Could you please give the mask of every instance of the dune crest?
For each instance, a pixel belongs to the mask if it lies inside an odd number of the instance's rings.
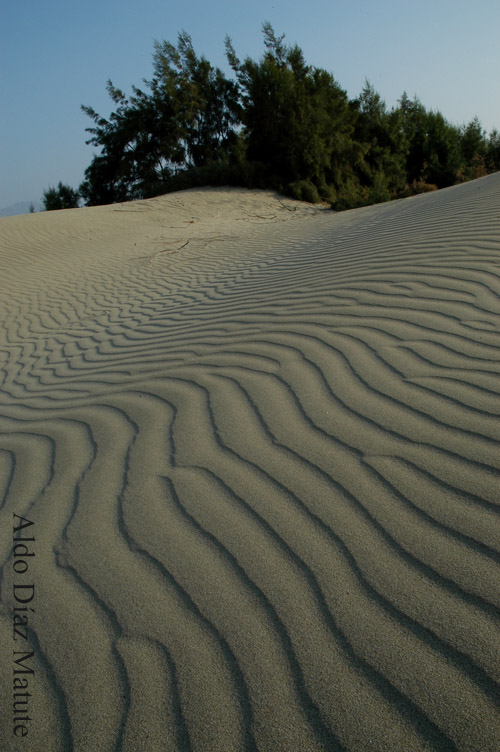
[[[0,550],[2,565],[0,624],[0,748],[8,750],[97,752],[163,750],[178,752],[373,750],[498,752],[500,741],[500,535],[500,361],[500,173],[464,185],[400,201],[339,214],[258,190],[195,189],[135,203],[0,219]],[[27,655],[15,664],[15,650]]]

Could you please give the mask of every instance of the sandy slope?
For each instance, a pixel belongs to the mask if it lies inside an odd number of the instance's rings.
[[[500,748],[500,492],[500,362],[500,178],[499,174],[458,187],[390,204],[338,214],[255,190],[193,190],[139,203],[0,219],[2,333],[0,337],[0,552],[3,569],[0,620],[0,749],[45,752],[247,751],[276,752],[462,750],[468,752],[497,752]],[[28,641],[12,632],[15,583],[35,584],[26,636],[31,644],[28,737],[13,737],[13,649],[28,651]],[[13,572],[13,514],[32,522],[34,553],[26,573]]]

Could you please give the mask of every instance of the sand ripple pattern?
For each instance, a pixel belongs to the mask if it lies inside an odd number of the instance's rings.
[[[500,419],[500,173],[459,187],[386,205],[338,214],[256,191],[222,190],[188,191],[144,202],[1,220],[0,459],[0,550],[2,562],[0,748],[53,752],[212,752],[433,751],[496,752],[500,749]],[[12,735],[12,513],[28,517],[36,526],[36,610],[28,629],[34,657],[31,735],[17,745]]]

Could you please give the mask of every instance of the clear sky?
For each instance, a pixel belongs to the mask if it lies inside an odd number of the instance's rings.
[[[500,130],[500,0],[300,0],[210,0],[42,0],[0,0],[0,208],[22,201],[40,201],[44,189],[61,181],[77,188],[95,150],[85,142],[90,121],[80,110],[81,103],[93,106],[101,115],[108,116],[112,108],[104,87],[108,78],[128,93],[132,84],[140,86],[144,78],[151,78],[153,39],[175,42],[181,29],[191,34],[195,50],[229,73],[224,54],[224,36],[229,33],[239,57],[259,58],[263,51],[261,23],[269,19],[278,35],[285,32],[287,43],[300,45],[308,63],[330,70],[351,98],[358,96],[367,77],[389,106],[394,106],[405,89],[411,98],[415,93],[426,107],[438,109],[453,123],[464,124],[477,115],[488,132],[495,126]]]

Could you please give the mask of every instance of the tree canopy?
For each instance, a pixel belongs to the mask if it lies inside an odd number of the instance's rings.
[[[348,208],[443,187],[500,169],[500,136],[496,130],[487,138],[477,117],[461,127],[450,124],[439,111],[428,111],[420,101],[403,93],[397,107],[389,109],[368,80],[358,98],[351,101],[330,72],[307,64],[298,45],[289,46],[267,21],[263,26],[264,55],[257,61],[247,57],[241,62],[228,36],[225,42],[227,60],[234,75],[232,79],[195,52],[190,36],[185,32],[179,33],[176,45],[166,41],[154,42],[153,77],[127,96],[109,80],[106,87],[115,109],[106,119],[89,106],[81,107],[93,122],[88,142],[98,149],[78,190],[87,205],[146,198],[182,188],[206,184],[230,184],[273,188],[305,200],[327,200],[336,208]]]
[[[77,208],[79,205],[80,194],[70,186],[59,182],[57,188],[51,187],[44,191],[42,199],[43,204],[46,211],[73,208]]]
[[[108,81],[107,90],[116,108],[106,120],[90,107],[82,106],[83,111],[94,121],[95,126],[87,129],[92,135],[88,143],[102,149],[85,172],[85,180],[80,189],[83,197],[89,205],[153,196],[168,190],[170,181],[179,171],[200,167],[212,161],[224,160],[234,139],[233,126],[238,122],[237,85],[228,79],[204,58],[196,55],[189,36],[184,32],[179,35],[177,47],[168,42],[156,42],[153,56],[154,74],[151,81],[145,81],[148,91],[133,87],[130,98]]]

